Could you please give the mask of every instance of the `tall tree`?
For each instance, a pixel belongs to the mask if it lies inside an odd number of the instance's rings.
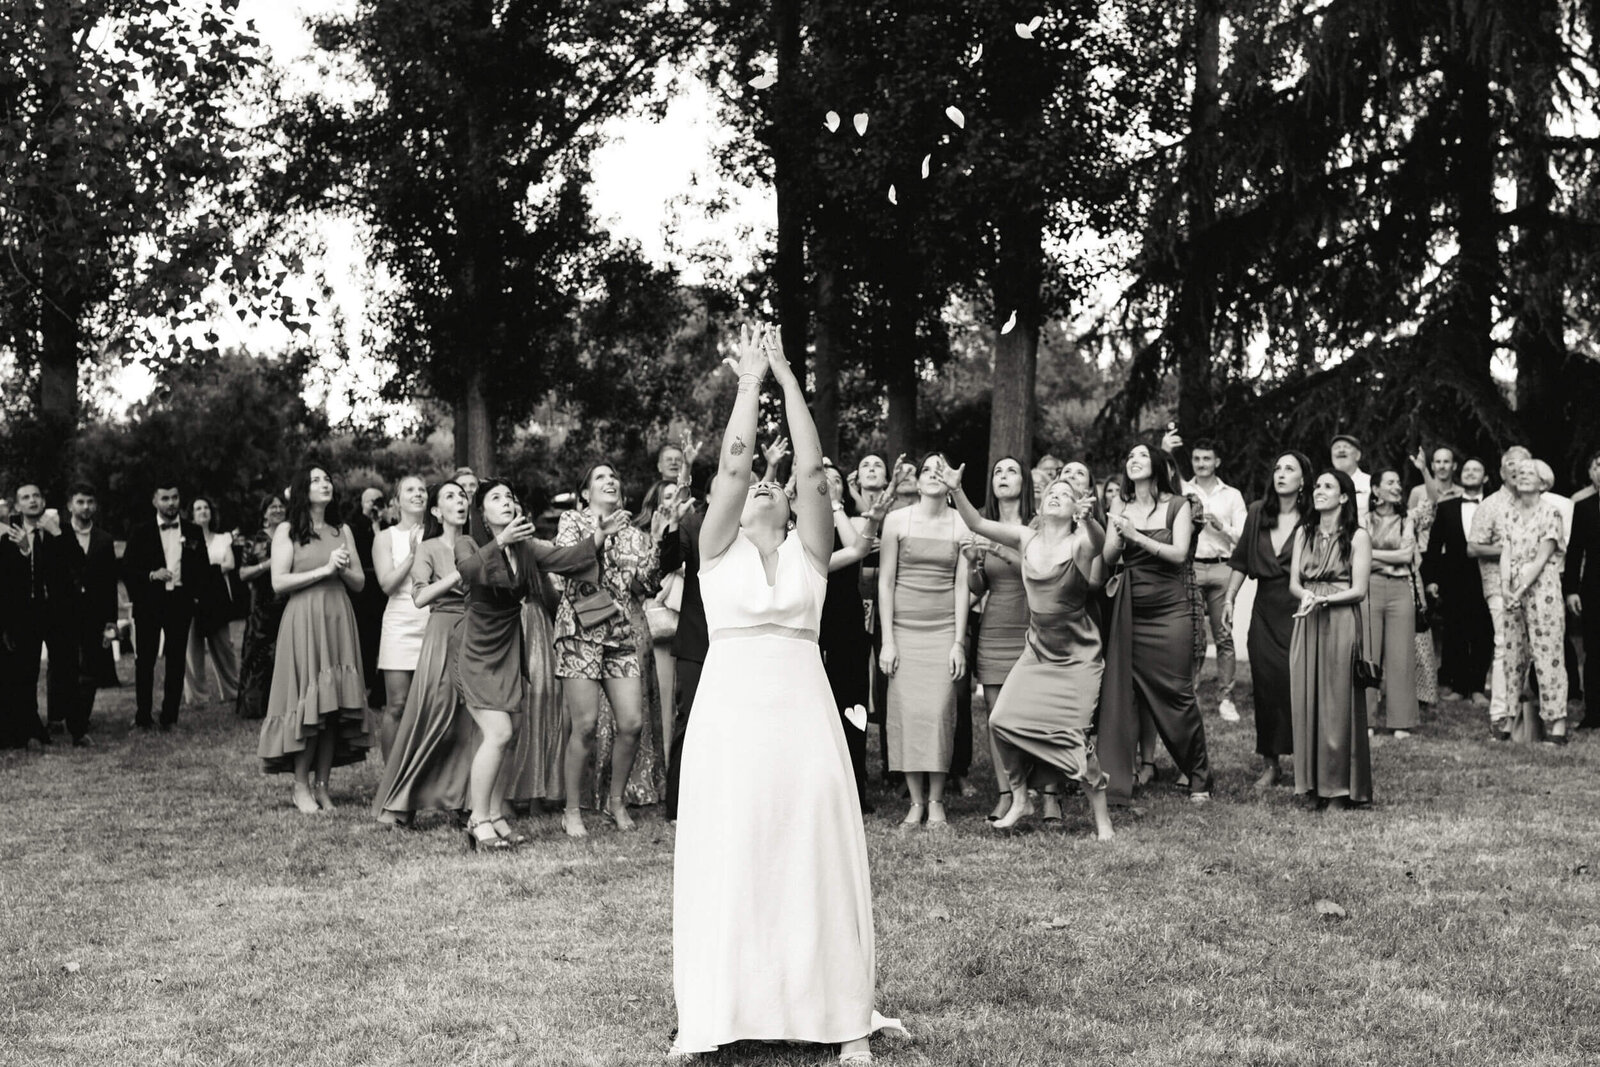
[[[358,91],[317,94],[299,101],[283,125],[294,161],[283,176],[282,201],[299,209],[354,211],[369,224],[379,257],[401,283],[379,312],[399,371],[392,387],[398,395],[424,390],[454,406],[457,460],[492,471],[497,443],[577,358],[575,315],[585,299],[603,295],[604,276],[596,268],[618,251],[589,211],[587,162],[605,120],[634,107],[653,90],[658,69],[700,40],[705,28],[664,0],[633,4],[594,0],[360,0],[353,14],[316,25],[319,47],[354,61]]]
[[[236,0],[13,0],[0,11],[0,249],[0,346],[12,354],[30,391],[35,459],[47,480],[59,480],[68,468],[80,414],[80,369],[85,361],[110,353],[160,364],[215,345],[216,335],[193,336],[214,311],[202,299],[212,281],[233,283],[242,316],[263,311],[292,317],[295,308],[271,303],[273,274],[263,265],[262,250],[230,225],[244,149],[232,115],[241,85],[261,63],[254,26],[238,17]],[[154,333],[137,324],[156,321]]]

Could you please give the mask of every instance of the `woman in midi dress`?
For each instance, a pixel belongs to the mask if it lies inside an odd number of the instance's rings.
[[[1368,723],[1391,732],[1397,739],[1407,739],[1420,724],[1416,677],[1416,606],[1413,578],[1418,552],[1416,532],[1402,504],[1404,490],[1399,470],[1382,468],[1374,473],[1367,527],[1372,547],[1372,567],[1365,610],[1363,644],[1368,659],[1382,666],[1383,685],[1367,691]]]
[[[509,484],[493,478],[481,481],[473,504],[484,528],[484,544],[474,549],[469,541],[458,541],[455,552],[458,571],[466,586],[465,619],[455,665],[457,691],[482,736],[472,760],[469,782],[470,818],[466,829],[469,847],[499,850],[521,842],[521,835],[496,829],[505,820],[503,805],[508,786],[515,718],[525,710],[529,658],[525,649],[524,604],[539,593],[545,573],[596,576],[596,555],[607,539],[625,524],[625,515],[619,511],[597,526],[592,540],[563,547],[535,538],[533,526]]]
[[[1204,726],[1194,694],[1193,649],[1194,625],[1190,593],[1183,576],[1193,535],[1192,508],[1186,499],[1172,491],[1163,454],[1141,443],[1128,452],[1120,497],[1112,507],[1103,555],[1107,567],[1121,566],[1121,574],[1110,581],[1110,617],[1106,620],[1105,662],[1099,720],[1099,756],[1109,778],[1109,801],[1126,805],[1131,799],[1141,714],[1147,709],[1159,735],[1187,782],[1191,801],[1208,802],[1212,785]],[[1141,759],[1152,762],[1153,752],[1146,750]]]
[[[471,552],[476,546],[465,533],[469,505],[464,489],[452,480],[432,487],[428,494],[425,528],[411,562],[412,602],[428,615],[417,663],[372,807],[380,823],[410,825],[416,811],[433,810],[457,811],[466,809],[470,761],[482,739],[476,726],[460,705],[454,680],[454,664],[465,616],[465,598],[456,560],[457,546]],[[503,820],[493,823],[498,834],[510,838],[510,825]]]
[[[1291,692],[1294,733],[1295,792],[1324,805],[1336,797],[1348,805],[1366,804],[1372,800],[1372,776],[1365,700],[1355,681],[1355,664],[1363,655],[1360,603],[1366,597],[1371,563],[1371,540],[1366,530],[1360,529],[1354,483],[1344,471],[1328,470],[1319,475],[1312,489],[1312,506],[1296,535],[1289,590],[1299,602],[1291,644]]]
[[[1113,838],[1106,796],[1107,779],[1098,762],[1091,731],[1104,669],[1099,629],[1089,612],[1092,581],[1103,546],[1104,531],[1092,517],[1093,496],[1081,495],[1065,480],[1048,485],[1035,526],[995,521],[979,514],[962,492],[960,469],[944,473],[963,520],[976,533],[1017,551],[1030,614],[1025,646],[989,714],[989,730],[996,763],[1004,771],[1013,802],[993,826],[1007,830],[1033,811],[1027,791],[1031,765],[1037,765],[1053,779],[1066,778],[1080,783],[1089,797],[1100,841]]]
[[[382,674],[385,705],[379,716],[378,734],[381,751],[386,762],[403,714],[429,619],[429,612],[414,603],[412,569],[415,553],[423,535],[428,503],[428,489],[421,478],[409,474],[399,480],[394,495],[401,517],[397,524],[376,532],[373,545],[374,576],[387,599],[382,617],[376,667]]]
[[[875,948],[866,844],[846,746],[816,641],[831,550],[830,509],[820,447],[800,386],[775,346],[746,327],[739,347],[740,389],[721,445],[719,470],[701,532],[701,579],[710,643],[685,741],[675,851],[673,913],[673,971],[678,1028],[671,1056],[689,1056],[742,1040],[839,1043],[841,1063],[869,1061],[868,1034],[880,1024],[874,1012]],[[780,484],[748,481],[762,373],[769,364],[784,388],[798,490],[793,510]]]
[[[985,706],[991,716],[1010,672],[1023,651],[1028,624],[1028,603],[1021,572],[1019,555],[1013,547],[985,537],[977,537],[965,551],[969,562],[969,587],[974,596],[983,598],[979,621],[973,679],[982,686]],[[1016,457],[1004,456],[992,464],[988,492],[982,514],[985,519],[1011,526],[1027,526],[1034,518],[1033,481]],[[999,795],[988,820],[994,821],[1005,814],[1013,799],[1009,780],[997,758],[993,761]],[[1052,789],[1044,803],[1057,805],[1053,816],[1059,818],[1059,798]]]
[[[218,702],[225,704],[237,701],[240,668],[238,654],[233,644],[231,624],[238,613],[228,575],[236,574],[238,563],[233,535],[213,529],[218,524],[216,507],[208,497],[200,496],[190,503],[191,519],[201,530],[206,544],[209,566],[207,574],[189,578],[197,587],[197,603],[187,642],[184,690],[186,702],[200,704],[210,702],[211,690],[206,665],[208,656],[217,681]]]
[[[1249,506],[1242,534],[1229,563],[1232,569],[1223,624],[1232,628],[1234,605],[1246,577],[1257,581],[1247,645],[1252,681],[1257,754],[1262,758],[1263,769],[1255,784],[1261,790],[1283,781],[1281,757],[1292,754],[1294,742],[1291,702],[1290,649],[1298,600],[1288,589],[1295,534],[1303,515],[1308,511],[1312,467],[1308,456],[1290,450],[1278,456],[1274,464],[1271,495]]]
[[[270,690],[277,635],[285,603],[272,589],[271,568],[272,542],[274,532],[285,520],[287,514],[282,496],[274,494],[264,500],[261,508],[262,528],[239,547],[240,578],[249,592],[250,604],[241,647],[239,681],[235,710],[240,719],[257,720],[264,719]]]
[[[271,687],[257,751],[266,773],[294,773],[293,800],[297,809],[307,814],[333,809],[329,780],[332,767],[364,760],[369,743],[361,653],[350,592],[359,592],[365,583],[350,528],[337,522],[338,498],[330,475],[320,466],[307,466],[296,473],[289,490],[287,521],[274,532],[271,571],[274,591],[288,597],[279,629]]]
[[[917,471],[918,502],[889,514],[885,520],[880,554],[879,599],[885,633],[878,661],[888,679],[887,724],[890,770],[904,773],[912,803],[902,824],[915,827],[926,817],[929,828],[948,826],[943,797],[955,747],[957,686],[966,676],[965,636],[969,599],[969,565],[959,546],[969,533],[952,507],[940,471],[944,465],[937,453],[926,456]]]

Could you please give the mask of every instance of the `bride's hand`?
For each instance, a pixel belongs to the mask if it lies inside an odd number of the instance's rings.
[[[775,380],[781,385],[786,387],[798,381],[782,349],[781,336],[777,328],[769,327],[765,339],[767,347],[766,351],[768,362]]]
[[[767,327],[745,323],[740,328],[738,340],[734,343],[734,353],[723,360],[724,364],[730,367],[737,376],[754,375],[758,382],[764,379],[770,368],[765,345]]]
[[[879,657],[879,669],[887,677],[893,677],[897,672],[899,664],[899,658],[897,649],[893,642],[886,640],[882,646]]]

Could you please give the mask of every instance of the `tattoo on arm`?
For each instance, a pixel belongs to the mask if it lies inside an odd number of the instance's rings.
[[[730,448],[730,454],[734,457],[739,457],[746,451],[748,447],[741,437],[736,437]]]
[[[830,493],[826,476],[821,476],[816,479],[815,484],[815,488],[818,495],[824,498],[829,497]]]

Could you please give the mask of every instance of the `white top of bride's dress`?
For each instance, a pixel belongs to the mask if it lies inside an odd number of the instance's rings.
[[[724,636],[745,636],[760,633],[775,633],[815,640],[819,628],[827,581],[809,561],[799,537],[792,530],[778,549],[774,580],[769,586],[759,548],[741,531],[719,561],[701,567],[700,582],[708,631],[714,641],[721,630]]]

